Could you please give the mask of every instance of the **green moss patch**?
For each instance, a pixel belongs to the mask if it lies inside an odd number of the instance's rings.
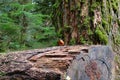
[[[97,38],[98,38],[101,44],[107,44],[108,42],[108,38],[106,34],[98,28],[95,30],[96,39]]]

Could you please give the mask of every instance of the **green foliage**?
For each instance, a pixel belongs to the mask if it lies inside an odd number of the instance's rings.
[[[0,17],[0,23],[5,23],[12,22],[14,21],[10,18],[9,18],[7,14],[1,14]]]
[[[3,34],[7,34],[8,36],[12,35],[16,35],[19,31],[18,29],[20,29],[18,27],[11,23],[0,23],[0,30]]]
[[[0,51],[4,51],[9,48],[10,44],[10,42],[15,41],[19,40],[18,39],[19,34],[20,32],[20,28],[12,23],[0,23],[0,33],[1,31],[0,36],[0,42],[1,42],[0,46],[1,50]]]
[[[57,6],[61,3],[58,3],[62,0],[34,0],[35,2],[35,6],[36,4],[35,9],[35,10],[33,11],[38,12],[45,14],[50,15],[53,9],[54,8],[52,7],[57,8]],[[57,3],[56,4],[56,2],[57,2]]]
[[[58,8],[60,4],[60,0],[56,0],[55,4],[53,4],[53,8],[57,8],[56,9]],[[66,0],[66,1],[67,1],[68,0]]]
[[[30,3],[26,4],[28,5],[23,5],[23,9],[26,11],[30,12],[30,11],[34,10],[35,5]]]
[[[22,6],[18,3],[12,3],[10,4],[9,5],[11,10],[14,11],[22,10]]]
[[[30,48],[43,48],[49,46],[53,46],[54,45],[55,47],[56,43],[53,43],[57,41],[56,36],[56,34],[54,30],[56,30],[52,27],[42,27],[40,28],[36,28],[38,29],[34,28],[29,30],[29,32],[27,32],[26,37],[26,41],[25,45]]]
[[[51,24],[50,20],[50,16],[47,14],[38,13],[38,12],[34,10],[36,10],[36,6],[39,6],[35,4],[32,4],[29,0],[21,1],[16,1],[12,0],[6,4],[3,2],[2,1],[3,5],[0,5],[1,10],[0,11],[1,12],[0,15],[0,52],[12,50],[21,50],[25,49],[40,48],[51,46],[53,46],[57,45],[57,41],[56,36],[55,29]],[[8,6],[7,8],[5,7]]]
[[[75,45],[76,43],[75,37],[74,39],[73,37],[70,41],[70,45]]]
[[[58,38],[63,38],[63,33],[64,33],[63,29],[60,28],[57,33]]]
[[[84,37],[82,36],[80,36],[80,43],[82,44],[86,44],[86,41]]]
[[[13,41],[15,42],[10,42],[9,47],[10,50],[19,50],[21,47],[19,42],[17,41]]]

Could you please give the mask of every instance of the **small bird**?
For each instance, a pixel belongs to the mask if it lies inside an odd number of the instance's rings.
[[[60,46],[64,46],[64,41],[61,39],[58,40],[58,45]]]

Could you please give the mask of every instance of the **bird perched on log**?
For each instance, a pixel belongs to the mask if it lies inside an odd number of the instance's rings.
[[[60,46],[64,46],[65,42],[64,44],[64,41],[61,39],[58,40],[58,45]]]

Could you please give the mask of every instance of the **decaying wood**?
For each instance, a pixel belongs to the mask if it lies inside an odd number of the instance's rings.
[[[68,80],[68,78],[71,80],[111,80],[113,79],[114,59],[113,61],[114,55],[112,51],[109,47],[105,46],[100,46],[100,45],[98,46],[68,46],[56,47],[44,49],[26,50],[28,51],[13,52],[9,53],[3,57],[0,58],[0,72],[2,75],[0,76],[0,80]]]

